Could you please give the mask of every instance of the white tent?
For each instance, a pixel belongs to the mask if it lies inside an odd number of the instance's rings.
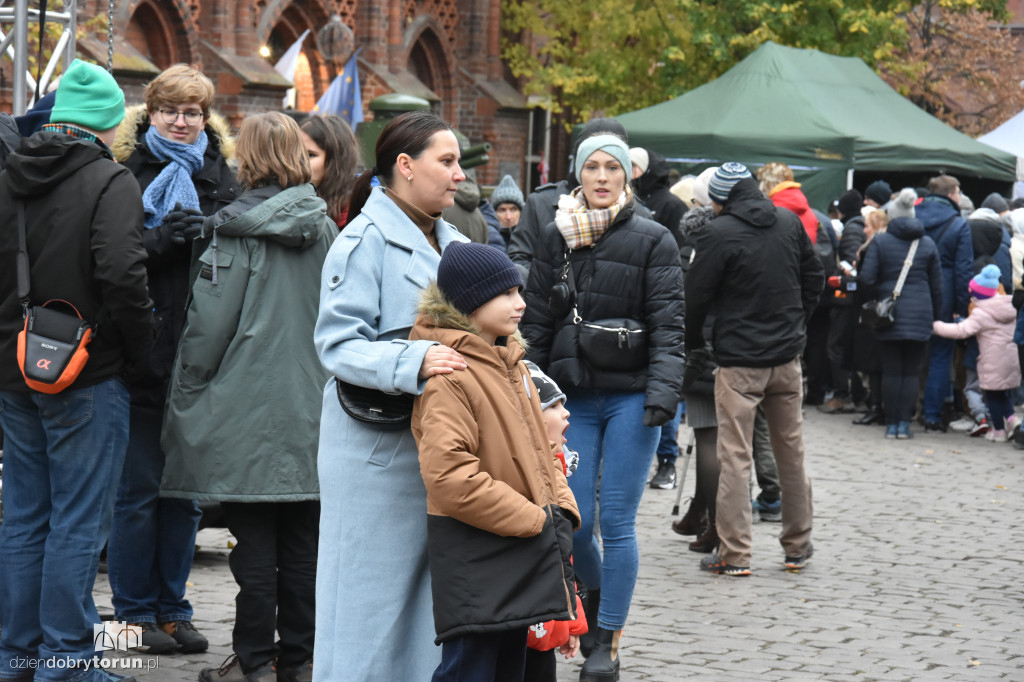
[[[1024,110],[1017,114],[990,132],[976,139],[981,142],[1016,156],[1016,181],[1013,187],[1013,198],[1024,196],[1024,154]]]
[[[1024,157],[1024,111],[1022,111],[992,131],[976,139],[981,142],[1019,157]]]

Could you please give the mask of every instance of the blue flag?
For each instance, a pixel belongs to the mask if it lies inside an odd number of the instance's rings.
[[[358,74],[357,57],[362,48],[358,48],[347,63],[342,73],[336,77],[330,86],[314,107],[312,113],[317,114],[336,114],[345,119],[354,130],[357,123],[363,121],[361,93]]]

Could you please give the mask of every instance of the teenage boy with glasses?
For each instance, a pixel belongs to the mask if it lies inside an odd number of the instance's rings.
[[[181,64],[168,68],[146,87],[144,104],[129,109],[112,148],[116,157],[132,172],[142,191],[145,220],[141,241],[146,249],[150,294],[155,306],[157,330],[149,364],[132,378],[129,448],[115,506],[115,519],[108,545],[108,567],[116,618],[142,627],[142,644],[151,653],[206,651],[209,642],[191,623],[193,611],[185,593],[201,513],[197,501],[159,498],[159,488],[165,461],[160,442],[165,397],[173,361],[184,324],[185,304],[194,277],[189,274],[204,246],[192,242],[200,233],[203,219],[235,200],[241,193],[229,161],[235,147],[226,121],[211,110],[215,87],[201,72]]]

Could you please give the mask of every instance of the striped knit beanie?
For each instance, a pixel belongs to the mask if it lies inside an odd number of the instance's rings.
[[[491,245],[473,243],[451,242],[443,252],[437,274],[437,283],[442,293],[460,312],[469,315],[493,298],[512,288],[524,286],[519,271],[505,253]]]
[[[708,195],[711,200],[721,205],[725,204],[733,188],[740,180],[753,177],[745,165],[737,162],[727,162],[720,167],[711,178],[708,187]]]
[[[1000,273],[999,267],[993,264],[989,264],[984,267],[981,272],[972,279],[969,284],[969,289],[973,297],[980,299],[987,299],[993,297],[998,293]]]

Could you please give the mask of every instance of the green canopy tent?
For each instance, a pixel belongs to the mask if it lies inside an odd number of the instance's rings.
[[[782,161],[792,166],[812,205],[820,208],[847,189],[849,171],[945,173],[1010,182],[1015,178],[1015,157],[972,139],[931,116],[892,89],[860,59],[829,55],[816,50],[793,48],[767,42],[721,77],[670,101],[616,117],[628,131],[631,146],[649,147],[691,171],[732,160],[755,166],[771,161]]]

